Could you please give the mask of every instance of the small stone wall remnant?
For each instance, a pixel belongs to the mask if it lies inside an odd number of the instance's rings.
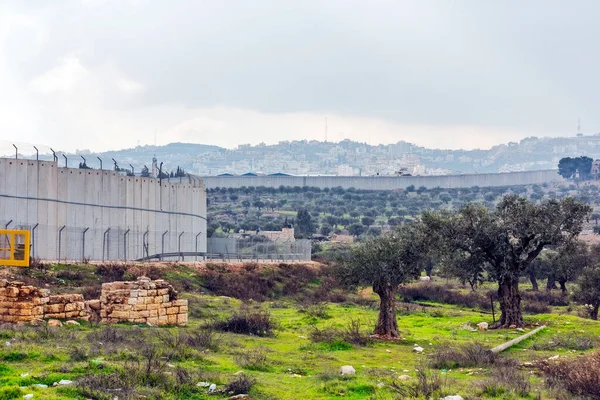
[[[28,286],[21,282],[12,282],[2,279],[0,282],[0,322],[20,323],[29,322],[44,317],[44,306],[49,300],[49,291],[45,289],[39,289],[32,286]]]
[[[85,309],[85,302],[83,296],[80,294],[62,294],[58,295],[50,295],[47,302],[43,308],[44,314],[43,318],[68,319],[78,319],[87,320],[89,316]]]
[[[188,305],[187,300],[177,300],[177,292],[165,281],[160,279],[153,281],[146,277],[140,277],[137,281],[103,283],[100,301],[100,316],[102,322],[107,323],[129,322],[136,323],[147,323],[158,326],[171,325],[187,325]]]

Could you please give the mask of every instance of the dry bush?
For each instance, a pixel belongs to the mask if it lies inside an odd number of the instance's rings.
[[[220,343],[222,339],[222,334],[216,332],[212,326],[206,326],[194,329],[187,332],[187,344],[192,347],[198,349],[203,350],[207,350],[217,351]]]
[[[241,374],[228,384],[225,388],[225,393],[235,395],[242,394],[248,394],[253,386],[256,384],[256,380],[244,374]]]
[[[569,298],[561,293],[557,293],[550,291],[522,291],[521,294],[522,299],[525,302],[532,301],[546,304],[550,306],[569,306]]]
[[[452,369],[460,367],[466,368],[488,366],[492,364],[496,361],[496,355],[491,352],[489,348],[480,343],[475,342],[462,344],[458,346],[453,346],[448,343],[441,343],[429,357],[429,365],[434,368],[443,369]]]
[[[527,300],[529,301],[524,301],[522,304],[522,308],[525,313],[532,314],[544,314],[551,313],[551,308],[548,304],[537,301]]]
[[[451,286],[428,283],[419,283],[417,284],[405,285],[400,288],[399,293],[402,298],[406,301],[412,302],[417,301],[429,301],[450,304],[472,308],[477,308],[486,310],[491,309],[491,306],[489,298],[481,294],[475,292],[463,293],[452,290]]]
[[[415,381],[405,383],[396,381],[396,380],[391,381],[389,386],[391,390],[400,396],[400,398],[423,398],[427,399],[432,398],[438,398],[443,395],[444,383],[437,371],[432,371],[425,365],[422,364],[417,366],[417,380]]]
[[[271,337],[275,335],[276,324],[268,311],[261,310],[257,311],[253,311],[246,309],[242,309],[238,312],[233,314],[225,320],[215,321],[212,325],[213,328],[221,331],[240,334],[253,335],[263,337]]]
[[[96,267],[95,274],[101,276],[103,282],[106,283],[116,281],[121,281],[124,279],[124,275],[128,267],[124,264],[112,262],[114,263],[101,264]]]
[[[373,344],[373,340],[370,336],[369,332],[363,330],[360,320],[356,319],[351,319],[348,324],[344,329],[340,329],[332,327],[328,327],[321,329],[317,327],[313,327],[309,334],[309,339],[315,343],[329,343],[344,342],[350,344],[361,346],[368,346]]]
[[[578,396],[591,399],[600,399],[600,352],[595,352],[588,355],[566,360],[554,362],[545,362],[540,366],[546,377],[546,384],[553,389],[561,389],[573,396]]]
[[[85,300],[99,299],[101,295],[101,286],[97,285],[93,286],[86,286],[81,290],[81,294],[82,294]]]
[[[507,362],[497,363],[491,370],[491,374],[489,378],[477,384],[482,395],[488,397],[503,398],[507,398],[512,395],[513,396],[526,397],[531,390],[531,385],[529,375],[525,372],[519,369],[515,362]]]
[[[238,365],[243,368],[251,370],[262,371],[269,371],[271,367],[271,363],[269,361],[267,356],[266,349],[262,347],[258,347],[258,348],[246,350],[236,355],[235,360]]]
[[[594,338],[586,335],[560,334],[562,335],[555,335],[547,341],[540,343],[535,343],[532,345],[532,349],[537,350],[551,350],[561,348],[583,351],[594,347]]]

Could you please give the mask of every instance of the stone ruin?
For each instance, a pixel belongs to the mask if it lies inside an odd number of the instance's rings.
[[[22,282],[12,282],[5,280],[0,280],[0,322],[15,323],[35,323],[45,319],[68,319],[91,320],[109,324],[121,322],[141,323],[159,326],[172,325],[186,325],[188,317],[188,300],[177,299],[177,293],[170,284],[163,280],[151,280],[146,277],[141,277],[136,281],[103,283],[100,299],[85,301],[81,294],[69,294],[51,295],[49,290],[26,285]]]

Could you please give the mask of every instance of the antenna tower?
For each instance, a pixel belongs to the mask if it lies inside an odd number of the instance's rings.
[[[325,117],[325,141],[327,144],[328,136],[327,138],[328,132],[327,117]]]
[[[578,122],[577,133],[580,134],[581,132],[581,127],[580,118],[578,118]]]

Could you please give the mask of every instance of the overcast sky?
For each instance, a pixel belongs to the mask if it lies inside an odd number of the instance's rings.
[[[184,1],[106,0],[0,1],[0,140],[49,145],[62,150],[88,149],[100,150],[183,141],[234,147],[239,144],[298,139],[325,139],[325,118],[328,118],[328,140],[353,139],[373,144],[406,141],[437,148],[485,148],[530,136],[574,136],[580,116],[584,133],[600,132],[600,114],[598,108],[600,57],[598,50],[600,3],[596,0],[500,0],[393,0],[344,1],[340,0],[190,0]]]

